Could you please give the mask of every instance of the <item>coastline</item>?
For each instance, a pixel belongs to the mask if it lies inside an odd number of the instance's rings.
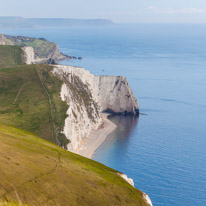
[[[101,145],[106,139],[111,132],[118,126],[115,124],[106,117],[111,114],[106,113],[102,113],[101,116],[103,121],[99,128],[91,131],[90,135],[82,141],[80,147],[74,152],[82,156],[92,159],[94,153]]]

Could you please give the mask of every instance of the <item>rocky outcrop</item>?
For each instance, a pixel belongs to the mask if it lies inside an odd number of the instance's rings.
[[[121,177],[128,183],[132,186],[134,187],[134,182],[132,178],[128,178],[127,175],[121,173],[117,173],[117,175],[119,175]],[[147,204],[149,206],[153,206],[152,203],[152,202],[151,200],[147,194],[143,192],[143,198]]]
[[[143,198],[147,204],[149,206],[153,206],[152,203],[151,199],[149,197],[146,193],[143,193]]]
[[[61,96],[62,100],[67,102],[68,106],[67,114],[68,116],[65,121],[64,131],[63,132],[65,135],[71,142],[68,146],[68,150],[75,152],[78,147],[81,143],[90,133],[92,129],[98,128],[101,124],[102,120],[100,116],[100,112],[108,111],[119,114],[130,114],[137,115],[139,110],[138,108],[137,101],[133,95],[127,81],[125,77],[99,76],[95,76],[82,68],[74,67],[70,66],[56,65],[53,70],[53,74],[63,81],[64,83],[61,90]]]
[[[133,179],[127,177],[127,175],[120,173],[117,174],[121,177],[128,183],[134,187],[134,183]]]

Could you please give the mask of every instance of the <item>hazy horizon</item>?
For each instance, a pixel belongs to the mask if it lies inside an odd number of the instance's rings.
[[[112,20],[114,19],[104,18],[76,18],[64,17],[66,18],[62,17],[32,17],[16,16],[0,16],[0,18],[15,18],[32,19],[62,19],[79,20],[107,20],[113,22],[114,24],[115,26],[115,24],[120,25],[122,24],[123,25],[129,24],[127,25],[132,24],[130,25],[135,24],[133,25],[138,24],[136,25],[140,24],[166,24],[164,25],[169,24],[201,24],[205,25],[206,23],[206,22],[171,22],[173,21],[169,22],[119,22]]]
[[[71,1],[69,0],[60,0],[51,4],[49,0],[42,1],[38,0],[29,2],[26,0],[17,1],[15,0],[12,0],[1,3],[0,12],[1,16],[9,16],[31,18],[59,18],[82,19],[110,19],[117,23],[206,23],[206,2],[203,0],[183,0],[180,2],[177,0],[172,1],[166,0],[158,0],[160,1],[149,0],[145,2],[138,0],[128,0],[127,2],[120,0],[121,1],[113,0],[106,0],[101,2],[93,0],[84,1],[82,0]]]

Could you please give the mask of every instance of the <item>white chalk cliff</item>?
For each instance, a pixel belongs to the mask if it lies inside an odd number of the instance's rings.
[[[22,49],[24,53],[24,60],[26,64],[30,64],[35,63],[35,56],[33,47],[25,46],[26,47],[22,47]]]
[[[95,79],[98,85],[96,93],[98,100],[98,101],[101,105],[101,110],[119,114],[138,114],[139,112],[137,101],[133,94],[125,77],[119,76],[99,76]]]
[[[143,197],[145,201],[148,205],[149,206],[153,206],[152,202],[149,196],[145,193],[143,193]]]
[[[115,113],[122,114],[130,114],[137,115],[139,110],[136,98],[134,97],[126,79],[126,78],[118,76],[96,76],[92,74],[88,71],[82,68],[69,66],[55,65],[52,73],[64,82],[62,86],[61,92],[61,96],[62,100],[67,102],[68,106],[67,114],[68,116],[65,121],[65,124],[63,132],[67,138],[71,141],[67,148],[71,151],[76,152],[81,143],[90,133],[92,129],[96,129],[101,125],[102,121],[100,114],[101,112],[108,111]]]

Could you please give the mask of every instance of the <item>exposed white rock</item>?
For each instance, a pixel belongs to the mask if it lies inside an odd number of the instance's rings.
[[[121,177],[128,183],[134,187],[134,182],[132,178],[128,178],[127,175],[119,173],[117,174]]]
[[[26,64],[30,64],[35,63],[35,56],[33,47],[25,46],[26,47],[22,47],[22,49],[24,53],[24,59]]]
[[[143,193],[143,197],[146,202],[147,202],[148,206],[153,206],[152,203],[151,199],[149,197],[146,193]]]
[[[67,111],[67,113],[68,117],[66,118],[63,132],[65,135],[71,142],[68,146],[68,150],[72,151],[73,152],[77,152],[78,149],[81,144],[81,141],[89,135],[92,129],[96,129],[101,123],[102,120],[99,115],[99,111],[95,111],[95,108],[91,117],[88,115],[87,106],[88,105],[85,105],[83,101],[77,99],[79,98],[75,96],[74,92],[65,82],[62,86],[61,93],[61,97],[63,101],[66,101],[69,107]],[[92,102],[91,103],[91,108],[95,107],[94,106]]]
[[[66,101],[69,107],[67,111],[68,116],[65,121],[65,124],[63,132],[65,135],[71,142],[68,146],[68,149],[73,152],[77,152],[78,148],[85,137],[86,137],[90,134],[91,130],[99,127],[102,121],[100,114],[100,107],[97,102],[93,93],[93,89],[92,80],[95,77],[87,71],[83,69],[66,66],[55,66],[53,70],[54,75],[58,76],[64,83],[61,90],[61,97],[63,101]]]
[[[101,102],[102,111],[110,111],[116,113],[123,113],[121,114],[127,113],[138,114],[139,111],[137,101],[133,94],[125,77],[119,76],[100,76],[95,78],[98,83],[98,89],[97,93],[98,101]]]
[[[117,174],[121,177],[128,183],[134,187],[134,182],[132,178],[128,178],[127,175],[120,173]],[[147,204],[149,206],[153,206],[152,203],[151,199],[149,197],[146,193],[143,192],[143,198]]]
[[[68,106],[67,114],[68,116],[65,121],[65,124],[63,132],[65,135],[71,142],[68,146],[69,151],[77,152],[78,148],[83,140],[90,134],[91,130],[99,127],[102,121],[100,114],[103,111],[110,111],[116,113],[130,113],[135,114],[138,112],[138,108],[137,101],[133,95],[127,81],[125,77],[105,76],[96,76],[92,74],[88,71],[82,68],[69,66],[55,65],[52,73],[64,82],[61,91],[61,96],[62,100],[67,102]]]

